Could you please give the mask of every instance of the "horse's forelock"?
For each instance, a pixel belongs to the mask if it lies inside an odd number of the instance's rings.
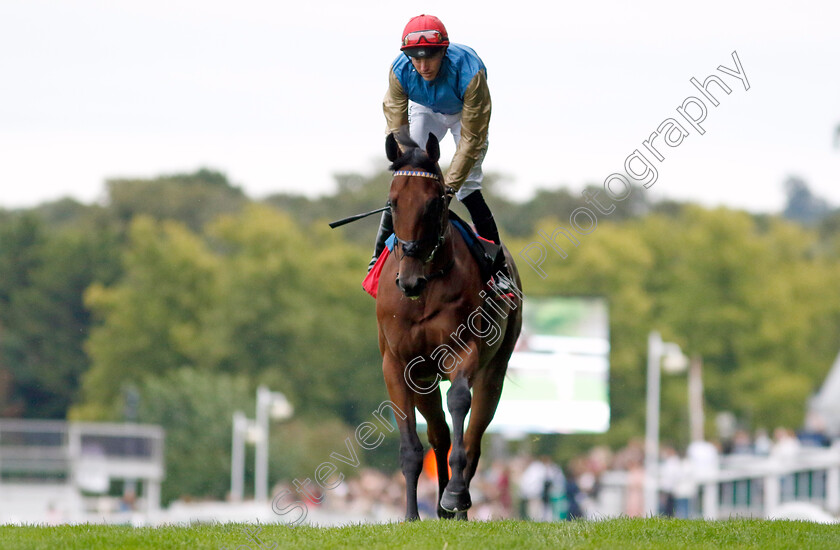
[[[399,170],[407,166],[415,169],[427,171],[433,173],[437,173],[438,169],[437,164],[430,159],[424,150],[416,146],[407,148],[399,158],[392,163],[389,169],[393,171]]]

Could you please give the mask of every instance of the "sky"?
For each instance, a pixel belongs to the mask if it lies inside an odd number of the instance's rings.
[[[687,124],[676,111],[688,97],[701,95],[689,80],[716,74],[732,89],[729,95],[710,85],[720,105],[708,107],[702,135],[691,127],[678,147],[660,146],[665,160],[652,162],[659,177],[646,191],[655,200],[666,198],[759,211],[778,211],[784,206],[784,181],[795,175],[835,206],[840,205],[840,154],[836,134],[840,119],[840,2],[531,2],[331,2],[172,0],[75,1],[5,0],[0,5],[0,208],[27,207],[69,196],[86,203],[104,200],[106,179],[191,172],[203,166],[221,171],[254,199],[283,191],[314,196],[335,191],[334,174],[355,172],[369,175],[388,166],[384,153],[385,124],[381,106],[391,61],[398,55],[402,28],[411,16],[426,12],[442,18],[452,41],[474,47],[487,66],[493,109],[485,170],[506,176],[501,191],[514,199],[527,199],[539,188],[579,190],[624,170],[624,161],[669,117]],[[750,87],[718,70],[719,65],[735,70],[735,51]],[[443,161],[450,160],[455,148],[448,136],[443,143]]]

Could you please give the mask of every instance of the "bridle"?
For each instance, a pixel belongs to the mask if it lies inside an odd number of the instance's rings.
[[[425,264],[430,263],[446,240],[446,226],[442,220],[443,213],[446,209],[446,199],[449,194],[446,187],[444,185],[444,191],[439,197],[444,207],[441,212],[440,229],[437,240],[435,245],[422,261]],[[404,257],[418,257],[422,242],[418,240],[412,241],[404,240],[398,237],[395,230],[394,234],[395,242],[401,246]],[[442,178],[440,174],[417,170],[399,170],[394,172],[394,177],[399,176],[422,177],[432,179],[442,183]],[[438,271],[427,276],[427,280],[444,275],[454,266],[454,257],[445,267]],[[395,244],[395,252],[397,248]]]

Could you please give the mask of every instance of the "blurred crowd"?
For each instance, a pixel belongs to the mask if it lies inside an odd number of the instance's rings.
[[[626,477],[621,514],[631,517],[644,516],[644,447],[642,439],[632,440],[620,450],[613,451],[606,447],[596,447],[561,466],[547,456],[516,455],[503,460],[483,459],[471,484],[472,507],[469,518],[480,520],[516,518],[538,521],[559,521],[579,518],[596,519],[604,516],[598,505],[602,476],[606,471],[623,473]],[[746,456],[767,456],[784,460],[808,446],[828,446],[831,441],[817,429],[798,432],[778,427],[771,435],[761,428],[753,434],[741,429],[722,442],[695,441],[682,450],[663,444],[660,457],[660,514],[676,517],[691,517],[699,481],[718,469],[722,460]],[[361,469],[355,477],[346,479],[335,489],[315,495],[307,504],[330,512],[373,521],[384,521],[401,517],[405,511],[405,483],[401,471],[389,474],[373,469]],[[437,481],[434,472],[423,470],[418,485],[418,504],[422,518],[436,518]]]
[[[760,428],[753,434],[740,428],[724,440],[711,442],[702,440],[694,441],[681,450],[667,444],[660,447],[659,476],[659,513],[670,517],[685,518],[696,517],[699,505],[697,501],[698,489],[704,480],[713,479],[724,464],[733,465],[739,461],[743,464],[755,458],[766,458],[789,463],[805,448],[828,447],[832,443],[820,426],[810,426],[798,432],[782,427],[775,428],[772,438],[766,429]],[[642,440],[634,440],[615,455],[611,470],[627,471],[627,481],[623,513],[630,517],[639,517],[645,514],[643,498],[645,477],[644,462],[644,448]],[[789,480],[782,478],[783,485]]]
[[[595,511],[590,504],[597,493],[597,481],[600,473],[610,466],[612,454],[605,449],[598,448],[569,464],[567,472],[547,456],[518,455],[507,460],[483,461],[471,485],[470,492],[473,503],[469,518],[479,520],[519,518],[541,521],[552,521],[586,517]],[[331,512],[374,521],[391,519],[405,515],[405,483],[402,473],[398,471],[390,475],[374,469],[365,468],[359,471],[357,477],[347,479],[333,490],[315,494],[306,504],[311,507],[322,508]],[[421,518],[436,518],[437,481],[434,473],[424,470],[418,482],[418,505]],[[281,484],[274,491],[290,488]]]

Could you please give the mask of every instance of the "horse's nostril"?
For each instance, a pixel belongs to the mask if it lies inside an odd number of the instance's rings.
[[[425,288],[427,281],[426,277],[419,277],[412,286],[407,285],[397,276],[395,283],[404,295],[410,298],[418,298]]]

